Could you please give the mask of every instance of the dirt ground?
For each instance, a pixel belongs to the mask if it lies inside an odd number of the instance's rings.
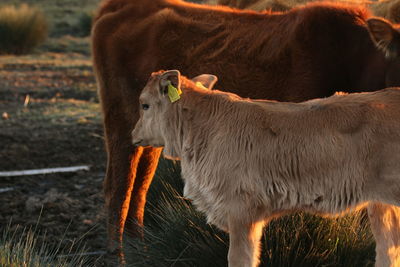
[[[105,170],[106,158],[104,149],[100,107],[97,98],[95,81],[89,56],[81,54],[73,54],[42,53],[37,55],[21,57],[0,56],[0,171],[8,171],[82,165],[90,165],[90,171],[14,177],[0,177],[0,229],[4,229],[10,224],[11,229],[30,227],[37,228],[39,239],[56,246],[67,247],[79,240],[86,245],[86,251],[94,253],[95,266],[103,266],[106,240],[103,206],[102,185]],[[7,187],[10,191],[2,192]]]

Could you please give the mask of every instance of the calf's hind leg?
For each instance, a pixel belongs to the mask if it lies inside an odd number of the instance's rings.
[[[229,267],[255,267],[259,265],[260,243],[264,222],[244,222],[239,220],[231,219],[229,221],[229,244],[228,261]]]
[[[371,203],[368,207],[368,213],[371,225],[371,229],[376,241],[376,258],[375,267],[400,267],[400,207],[378,203]]]

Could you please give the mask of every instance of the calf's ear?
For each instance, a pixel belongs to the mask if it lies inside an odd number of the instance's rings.
[[[160,92],[163,96],[164,95],[168,94],[168,85],[171,84],[176,88],[179,90],[180,90],[180,72],[177,70],[168,70],[161,74],[160,81]]]
[[[199,82],[206,88],[210,90],[214,87],[215,84],[218,80],[217,76],[209,74],[203,74],[198,76],[197,76],[192,79],[192,81],[196,83]]]
[[[367,26],[372,40],[377,47],[384,52],[387,58],[394,58],[400,55],[400,32],[395,29],[391,23],[383,19],[377,18],[373,18],[368,20],[367,21]]]

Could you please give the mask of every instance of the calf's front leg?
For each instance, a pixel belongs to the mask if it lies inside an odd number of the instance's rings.
[[[368,213],[370,221],[371,229],[376,241],[376,258],[375,267],[396,267],[400,266],[400,207],[378,203],[371,203],[368,207]]]
[[[231,218],[229,221],[229,244],[228,261],[229,267],[255,267],[259,265],[260,243],[264,222],[244,222],[239,219],[235,219]]]

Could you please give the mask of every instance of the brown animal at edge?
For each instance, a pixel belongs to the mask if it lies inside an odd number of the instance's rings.
[[[220,76],[219,88],[226,89],[245,97],[271,99],[297,102],[312,98],[329,96],[336,90],[351,92],[376,90],[389,86],[400,85],[400,61],[397,55],[399,34],[389,22],[377,19],[367,21],[369,15],[366,10],[342,5],[324,4],[313,4],[284,13],[241,11],[223,7],[213,7],[187,3],[176,0],[110,0],[104,2],[96,17],[92,33],[92,44],[94,64],[103,112],[108,162],[104,187],[108,217],[109,250],[120,249],[124,230],[132,236],[141,236],[146,195],[157,165],[161,150],[152,148],[134,148],[131,143],[130,133],[139,116],[137,105],[140,91],[144,86],[150,73],[158,69],[180,69],[188,77],[210,72]],[[382,217],[371,214],[371,218],[378,221]],[[382,212],[383,208],[377,208],[375,214]],[[368,28],[373,36],[371,41]],[[378,50],[374,43],[380,44]],[[378,241],[377,252],[380,245]]]
[[[369,93],[337,94],[328,98],[315,99],[299,103],[246,99],[234,94],[206,88],[195,84],[197,78],[190,80],[180,75],[178,70],[154,72],[139,97],[141,109],[140,117],[132,133],[132,141],[135,145],[163,147],[164,157],[180,160],[182,178],[185,184],[183,192],[184,196],[192,201],[196,208],[206,214],[208,222],[229,233],[228,267],[257,267],[259,262],[260,242],[263,227],[273,218],[297,211],[304,211],[325,215],[340,215],[350,210],[358,209],[370,201],[400,206],[400,88],[391,88]],[[174,90],[182,92],[179,99],[170,100],[169,96]],[[390,254],[392,266],[399,266],[400,260]],[[400,224],[395,234],[385,241],[400,237]]]

